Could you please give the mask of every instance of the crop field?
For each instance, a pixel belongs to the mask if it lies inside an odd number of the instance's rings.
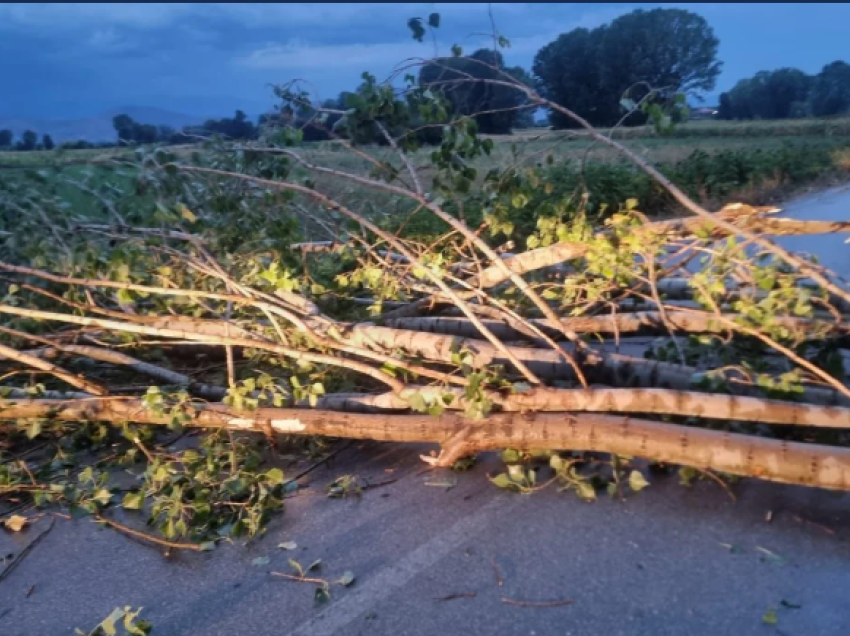
[[[733,199],[752,204],[775,203],[801,190],[847,179],[850,174],[850,117],[845,119],[738,122],[692,121],[678,126],[669,134],[660,137],[649,127],[620,128],[613,133],[624,145],[656,165],[698,201],[716,207]],[[591,203],[613,209],[629,198],[638,200],[642,210],[651,215],[666,215],[671,212],[670,200],[614,151],[592,142],[582,131],[520,130],[509,136],[490,136],[494,143],[491,153],[472,160],[479,183],[490,169],[510,166],[539,169],[551,183],[554,196],[568,194],[580,186],[589,190]],[[48,185],[65,201],[70,211],[102,209],[97,192],[129,186],[134,170],[134,149],[103,148],[99,149],[22,152],[0,152],[0,180],[27,178]],[[331,177],[311,175],[316,183],[355,207],[391,224],[405,208],[405,203],[386,193],[356,189]],[[312,163],[344,171],[369,174],[369,162],[335,142],[307,143],[298,151]],[[424,146],[410,156],[426,187],[430,183],[433,147]],[[362,149],[371,157],[400,167],[391,148],[367,145]],[[166,150],[187,159],[195,146],[166,146]],[[527,209],[520,225],[534,223],[534,208]],[[307,224],[307,238],[322,238]],[[307,170],[297,169],[307,178]]]

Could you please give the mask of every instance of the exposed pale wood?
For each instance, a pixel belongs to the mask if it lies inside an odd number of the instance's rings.
[[[506,258],[501,261],[513,274],[520,275],[584,256],[588,250],[587,245],[575,243],[558,243],[548,247],[531,250]],[[479,286],[485,289],[493,287],[510,279],[509,275],[502,267],[491,265],[469,281],[472,286]]]

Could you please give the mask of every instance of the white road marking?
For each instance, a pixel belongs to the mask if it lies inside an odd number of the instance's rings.
[[[496,494],[493,499],[473,513],[418,547],[396,563],[380,571],[373,577],[349,592],[340,601],[334,601],[322,612],[290,632],[288,636],[331,636],[342,630],[353,621],[370,610],[376,604],[387,599],[392,591],[405,585],[423,571],[435,564],[465,542],[479,530],[492,524],[492,518],[497,512],[501,515],[519,503],[520,497],[506,497]]]

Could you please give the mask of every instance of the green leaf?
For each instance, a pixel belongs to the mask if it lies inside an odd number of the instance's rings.
[[[762,618],[763,623],[770,625],[778,625],[778,617],[776,612],[776,608],[769,608],[765,613]]]
[[[178,207],[180,214],[182,218],[190,223],[194,223],[197,219],[196,215],[183,204],[179,204]]]
[[[421,393],[415,393],[408,398],[408,402],[412,410],[419,412],[424,412],[428,410],[428,406],[424,398]]]
[[[683,466],[678,469],[679,481],[680,485],[688,487],[692,486],[692,480],[697,477],[698,473],[695,468]]]
[[[354,573],[350,571],[346,571],[338,581],[338,583],[342,585],[347,587],[351,585],[355,581],[355,577]]]
[[[98,627],[108,636],[115,636],[117,632],[116,624],[124,617],[126,612],[120,608],[116,608],[107,618],[102,621]]]
[[[596,500],[596,491],[592,484],[587,481],[581,480],[576,483],[576,489],[577,493],[582,499],[587,500]]]
[[[324,604],[330,600],[330,594],[328,589],[324,587],[316,587],[314,594],[314,600],[316,604]]]
[[[632,470],[629,476],[629,486],[633,491],[638,492],[650,485],[649,483],[641,472],[637,470]]]
[[[495,485],[500,488],[506,488],[510,487],[515,484],[506,473],[502,473],[494,478],[490,478],[490,481]]]
[[[289,551],[296,550],[298,546],[296,542],[292,541],[283,542],[278,544],[278,548]]]
[[[518,450],[512,449],[506,449],[502,451],[501,456],[502,461],[507,464],[515,464],[520,462],[521,456]]]
[[[306,570],[308,572],[321,568],[322,563],[322,559],[317,559],[308,566]]]
[[[122,501],[122,505],[125,509],[132,510],[138,510],[142,508],[144,500],[144,494],[141,492],[130,492],[125,495]]]
[[[93,498],[102,505],[105,506],[109,504],[112,498],[112,494],[108,489],[103,488],[98,490],[95,494]]]
[[[288,562],[290,566],[297,572],[299,577],[304,577],[304,570],[300,563],[293,559],[289,559]]]
[[[278,468],[273,468],[265,472],[266,478],[274,484],[277,485],[282,484],[284,480],[284,474],[282,470]]]
[[[431,13],[428,19],[428,23],[431,28],[439,28],[440,24],[440,13]]]
[[[214,541],[207,541],[199,544],[199,550],[206,552],[212,551],[215,549],[216,545]]]
[[[257,557],[252,561],[252,566],[267,566],[270,562],[270,558],[267,556],[263,556]]]
[[[33,420],[29,425],[26,432],[28,439],[32,440],[39,435],[42,431],[42,420]]]

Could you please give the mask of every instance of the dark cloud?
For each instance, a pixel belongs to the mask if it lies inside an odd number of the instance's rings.
[[[79,117],[126,105],[154,106],[201,115],[221,115],[238,108],[257,114],[271,104],[269,85],[298,77],[309,78],[323,98],[355,85],[364,69],[384,77],[398,61],[411,56],[431,56],[434,44],[412,42],[404,22],[410,17],[438,11],[444,20],[439,39],[443,50],[456,41],[470,50],[487,40],[481,33],[491,28],[486,5],[482,4],[201,4],[29,4],[9,3],[0,5],[0,114],[39,117]],[[845,25],[850,22],[848,5],[708,5],[684,5],[706,16],[720,38],[724,71],[719,88],[725,88],[741,77],[761,69],[793,65],[811,72],[846,53]],[[493,11],[498,27],[514,44],[507,54],[510,63],[529,67],[536,51],[560,33],[579,26],[594,27],[642,4],[493,4]]]

